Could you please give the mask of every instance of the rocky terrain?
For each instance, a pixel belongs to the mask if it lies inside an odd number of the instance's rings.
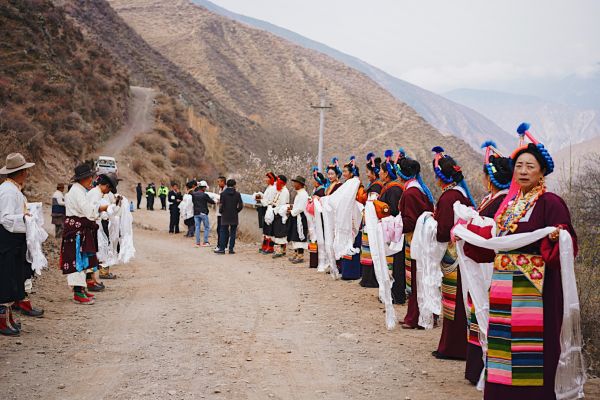
[[[467,144],[453,137],[444,137],[410,107],[399,101],[367,76],[324,54],[303,48],[262,30],[254,29],[211,12],[187,1],[127,0],[111,0],[110,3],[119,14],[143,38],[158,51],[205,86],[223,105],[256,122],[272,134],[270,145],[288,144],[300,138],[303,146],[290,145],[295,151],[315,150],[317,144],[318,114],[310,108],[310,104],[318,102],[320,92],[325,86],[334,108],[327,114],[326,129],[326,158],[334,156],[347,157],[354,153],[362,158],[369,151],[383,152],[385,148],[403,147],[411,154],[426,160],[430,158],[430,148],[441,143],[451,154],[459,154],[463,163],[479,169],[474,151]]]

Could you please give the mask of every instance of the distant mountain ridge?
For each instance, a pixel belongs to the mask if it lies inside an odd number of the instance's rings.
[[[323,53],[365,74],[390,93],[397,99],[409,105],[427,121],[444,135],[454,135],[464,140],[477,150],[481,143],[492,138],[502,147],[514,138],[493,122],[476,111],[395,77],[357,58],[305,37],[294,32],[267,22],[235,13],[221,7],[207,0],[192,0],[192,2],[222,16],[241,22],[255,28],[267,31],[303,47]]]
[[[600,103],[597,109],[586,109],[563,104],[533,96],[527,96],[488,90],[462,89],[457,89],[444,94],[455,101],[477,110],[490,118],[505,130],[514,130],[520,122],[525,121],[532,123],[532,131],[551,151],[557,151],[573,144],[581,143],[600,136]]]

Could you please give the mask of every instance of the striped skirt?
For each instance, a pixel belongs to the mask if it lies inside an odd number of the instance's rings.
[[[457,291],[458,269],[457,257],[455,244],[453,243],[448,245],[446,252],[443,257],[441,264],[443,274],[442,283],[442,298],[443,318],[450,320],[454,320],[455,315]]]
[[[513,386],[543,386],[543,358],[544,346],[543,339],[544,325],[542,292],[545,263],[541,256],[525,254],[498,254],[495,259],[490,295],[490,317],[488,333],[487,382]]]
[[[409,296],[411,292],[412,282],[412,261],[410,249],[410,245],[412,238],[413,232],[405,234],[404,245],[405,260],[404,262],[405,266],[406,286],[406,291]]]

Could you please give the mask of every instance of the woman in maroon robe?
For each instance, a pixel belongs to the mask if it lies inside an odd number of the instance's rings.
[[[443,149],[439,146],[432,149],[436,154],[433,165],[437,180],[437,184],[441,187],[442,193],[435,207],[434,217],[437,222],[437,242],[449,244],[441,264],[443,274],[442,287],[443,325],[441,336],[437,350],[432,353],[437,359],[458,359],[462,360],[466,359],[467,331],[467,321],[462,293],[462,289],[455,244],[450,241],[451,237],[450,232],[454,225],[454,213],[453,206],[456,201],[467,206],[473,206],[475,202],[471,196],[460,168],[452,157],[443,154]]]
[[[417,262],[410,255],[410,245],[417,220],[423,212],[433,212],[433,198],[430,191],[422,180],[420,174],[420,165],[418,161],[408,158],[407,159],[402,151],[397,164],[397,170],[400,180],[404,186],[404,191],[399,203],[399,211],[402,217],[404,240],[404,254],[406,273],[406,287],[409,294],[407,312],[402,325],[403,329],[414,329],[418,328],[419,311],[417,297]]]
[[[560,229],[567,229],[572,236],[575,255],[577,251],[577,239],[572,225],[569,211],[564,201],[558,195],[546,191],[544,176],[552,172],[553,162],[542,144],[529,144],[516,150],[511,157],[514,162],[514,180],[519,189],[517,194],[505,200],[498,211],[496,220],[501,236],[529,232],[546,227],[558,227],[548,237],[525,247],[496,256],[490,294],[490,321],[488,331],[488,349],[484,400],[529,400],[536,399],[555,400],[555,377],[561,349],[560,342],[563,308],[563,294],[558,239]],[[527,324],[518,323],[519,297],[526,294],[529,300]],[[512,295],[507,299],[494,289],[511,281]],[[537,344],[535,349],[520,350],[518,345],[524,341]],[[518,130],[521,135],[527,134],[528,125],[524,124]],[[505,317],[496,319],[499,312]],[[518,291],[513,290],[518,284]]]
[[[484,217],[493,218],[508,192],[513,172],[511,158],[503,157],[497,152],[495,142],[485,142],[482,148],[486,148],[483,170],[483,183],[488,193],[484,198],[478,208],[479,215]],[[478,383],[484,366],[482,350],[479,338],[479,328],[475,312],[475,307],[469,295],[467,299],[469,308],[468,323],[467,352],[466,357],[465,378],[474,385]],[[495,255],[494,251],[481,249],[466,243],[464,249],[466,255],[478,262],[493,262]]]

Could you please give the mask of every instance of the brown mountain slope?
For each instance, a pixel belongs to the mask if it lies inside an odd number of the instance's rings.
[[[176,99],[183,104],[191,106],[190,114],[193,118],[196,130],[208,147],[198,156],[203,158],[202,162],[213,164],[217,170],[224,171],[230,163],[239,165],[239,161],[245,153],[252,152],[264,156],[269,134],[263,128],[252,121],[224,107],[201,83],[150,46],[130,27],[117,14],[105,0],[53,0],[62,6],[87,35],[94,38],[99,45],[108,49],[115,58],[128,67],[132,84],[147,87],[154,87]]]
[[[39,167],[33,170],[35,180],[68,175],[72,170],[72,164],[90,154],[100,142],[110,136],[123,122],[127,108],[129,90],[126,69],[111,58],[109,53],[89,41],[65,16],[62,10],[45,1],[23,0],[0,1],[0,104],[0,158],[3,162],[6,154],[15,151],[24,152],[27,157],[36,161]]]
[[[408,106],[400,102],[364,75],[320,53],[302,48],[266,32],[257,30],[217,15],[183,0],[109,0],[112,6],[148,43],[204,85],[227,107],[257,121],[273,133],[275,142],[285,142],[293,138],[304,138],[305,148],[314,152],[317,141],[318,116],[310,109],[309,104],[317,100],[321,89],[326,86],[335,108],[327,115],[326,155],[345,157],[355,151],[358,156],[373,150],[381,152],[387,147],[396,148],[401,146],[422,159],[429,159],[431,146],[441,144],[452,154],[459,154],[465,163],[480,170],[478,158],[470,147],[456,139],[443,136],[428,124]]]

